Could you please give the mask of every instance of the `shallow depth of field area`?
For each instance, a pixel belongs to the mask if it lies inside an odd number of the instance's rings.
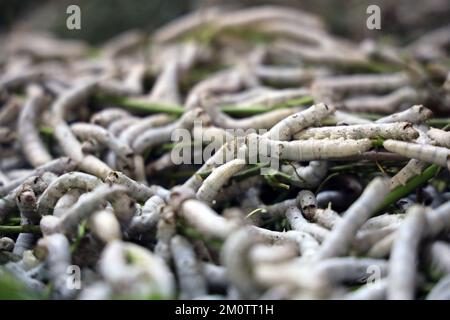
[[[450,299],[450,2],[442,0],[421,2],[403,1],[219,1],[110,1],[46,1],[6,1],[0,5],[0,299]],[[81,10],[78,18],[76,10],[65,11],[71,3]]]

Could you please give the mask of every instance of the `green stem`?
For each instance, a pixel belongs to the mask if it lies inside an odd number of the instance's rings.
[[[436,176],[440,169],[438,165],[433,164],[424,170],[420,175],[416,176],[407,182],[404,186],[400,186],[391,191],[385,198],[376,211],[379,213],[390,206],[396,203],[400,199],[406,196],[415,190],[415,189],[424,184],[431,179]]]
[[[41,227],[32,225],[14,226],[9,226],[1,225],[0,228],[0,233],[10,234],[27,233],[41,233],[40,228]]]

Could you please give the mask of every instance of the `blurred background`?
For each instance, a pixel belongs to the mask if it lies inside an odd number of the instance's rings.
[[[282,4],[297,7],[318,14],[323,17],[332,33],[348,37],[357,40],[368,37],[379,38],[388,41],[407,42],[419,36],[428,30],[450,23],[450,0],[440,0],[415,1],[407,0],[283,0],[273,1],[251,0],[131,0],[69,0],[0,0],[0,34],[13,29],[28,30],[42,29],[51,31],[62,37],[81,39],[85,40],[94,45],[105,41],[123,31],[130,29],[138,28],[149,32],[169,21],[185,13],[198,8],[220,4],[235,7],[251,6],[261,4]],[[71,4],[76,4],[80,6],[82,13],[82,30],[67,30],[66,25],[66,7]],[[369,30],[365,27],[367,18],[366,7],[372,4],[380,5],[382,17],[382,30]]]

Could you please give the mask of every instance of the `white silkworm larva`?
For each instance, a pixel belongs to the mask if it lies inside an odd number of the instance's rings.
[[[287,209],[286,213],[285,213],[290,225],[293,230],[300,231],[309,234],[313,237],[319,242],[323,242],[328,237],[330,232],[326,229],[314,223],[308,222],[302,215],[301,210],[294,206]]]
[[[413,159],[411,159],[404,167],[391,178],[390,182],[390,186],[391,190],[392,190],[400,186],[404,185],[412,178],[422,173],[422,171],[426,168],[427,164],[426,163],[419,160]]]
[[[386,299],[387,283],[387,279],[382,279],[375,282],[366,284],[362,286],[356,290],[345,295],[342,299],[349,300],[382,300]]]
[[[54,207],[58,200],[69,190],[74,188],[78,188],[87,191],[91,190],[102,184],[101,180],[95,176],[88,174],[80,172],[71,172],[62,175],[52,182],[44,192],[38,199],[38,213],[41,215],[45,215],[49,214]]]
[[[139,122],[139,118],[132,116],[128,116],[130,117],[125,117],[114,120],[111,124],[107,126],[107,130],[111,132],[114,136],[119,136],[121,132],[125,130],[131,125],[135,124]]]
[[[374,230],[394,225],[397,225],[403,222],[405,215],[401,214],[383,214],[378,216],[369,219],[362,225],[361,230]]]
[[[122,109],[116,108],[108,108],[96,113],[91,117],[90,122],[94,124],[99,125],[103,127],[108,127],[110,124],[116,120],[117,120],[132,116],[128,112]]]
[[[349,110],[358,112],[374,112],[391,113],[397,110],[402,104],[413,103],[417,102],[420,97],[416,90],[410,87],[405,87],[396,90],[386,95],[380,96],[362,96],[345,99],[342,103],[342,107]]]
[[[408,211],[406,219],[400,228],[390,254],[388,283],[387,298],[395,300],[414,299],[415,291],[418,255],[419,245],[422,238],[426,231],[426,218],[424,208],[417,206],[413,206]]]
[[[76,168],[76,163],[70,159],[65,157],[63,157],[54,160],[35,169],[29,172],[29,173],[11,181],[11,182],[6,185],[0,187],[0,196],[3,196],[7,194],[23,183],[24,181],[33,176],[41,176],[43,173],[48,171],[57,174],[63,174],[69,171],[71,171]]]
[[[21,225],[29,225],[36,224],[39,220],[40,216],[36,212],[36,197],[33,190],[31,186],[24,184],[18,192],[16,198],[17,207],[19,208],[21,219]],[[20,233],[17,237],[13,252],[15,254],[21,256],[23,255],[24,251],[32,249],[35,237],[32,233]]]
[[[179,105],[181,100],[180,98],[178,86],[179,79],[179,73],[177,61],[173,60],[169,62],[166,62],[152,89],[148,99],[157,102],[170,104],[175,105]]]
[[[341,125],[345,124],[348,125],[367,124],[372,123],[372,121],[355,115],[354,114],[339,110],[336,110],[334,114],[328,117],[327,119],[331,119],[329,120],[336,122],[337,125]]]
[[[174,118],[164,114],[158,115],[153,115],[140,120],[136,124],[132,124],[120,133],[119,138],[120,140],[129,145],[131,145],[134,140],[141,134],[147,130],[151,128],[157,127],[169,123]]]
[[[318,123],[329,115],[335,111],[334,107],[328,106],[322,103],[320,104],[314,105],[307,109],[298,113],[292,115],[282,120],[271,128],[265,135],[267,137],[271,139],[287,140],[294,134],[314,124]]]
[[[68,298],[72,293],[73,295],[77,291],[67,286],[66,278],[67,274],[67,268],[70,264],[71,261],[70,246],[69,242],[64,235],[58,233],[56,234],[50,235],[40,239],[37,245],[38,249],[43,252],[49,271],[49,276],[54,286],[54,290],[53,293],[60,298]]]
[[[42,89],[38,87],[31,87],[28,94],[29,96],[27,101],[22,109],[19,117],[17,129],[18,129],[18,138],[24,155],[34,168],[52,161],[52,157],[41,140],[37,126],[40,112],[46,104],[47,100]]]
[[[443,241],[435,241],[428,247],[427,253],[430,264],[432,268],[440,273],[445,274],[450,274],[450,245]]]
[[[289,243],[284,244],[276,244],[272,245],[258,244],[254,246],[251,250],[249,254],[251,260],[253,264],[258,263],[275,263],[288,260],[293,258],[298,255],[298,250],[295,245]]]
[[[162,198],[158,196],[153,196],[146,201],[145,201],[141,214],[137,215],[132,218],[128,227],[128,233],[133,234],[145,233],[155,228],[157,224],[162,213],[163,208],[166,204]]]
[[[390,252],[394,242],[397,235],[397,231],[391,233],[381,240],[375,244],[367,251],[366,255],[373,258],[384,258],[388,256]]]
[[[21,219],[24,224],[34,224],[38,223],[40,219],[40,215],[36,211],[36,196],[33,189],[30,185],[23,184],[21,188],[17,191],[16,198],[16,203],[21,215]]]
[[[271,66],[272,65],[257,65],[254,70],[256,74],[261,80],[268,81],[285,84],[298,84],[307,83],[318,77],[326,74],[325,70],[309,68],[297,67]]]
[[[84,192],[82,189],[78,188],[72,188],[59,198],[56,203],[53,210],[53,216],[60,217],[62,217],[65,213],[72,205],[76,203],[78,199]]]
[[[227,237],[233,229],[234,230],[238,225],[233,221],[228,220],[219,215],[207,205],[200,201],[192,199],[188,200],[184,201],[181,207],[180,213],[187,223],[189,225],[199,230],[203,234],[209,236],[223,239]]]
[[[348,92],[348,91],[355,92],[387,91],[385,90],[400,88],[409,83],[409,77],[404,73],[392,73],[394,74],[368,75],[350,75],[330,77],[319,79],[313,85],[332,89],[333,91]]]
[[[335,159],[357,155],[369,150],[372,146],[370,139],[350,140],[341,139],[331,140],[327,139],[321,140],[297,140],[288,142],[284,141],[271,140],[255,134],[251,134],[247,136],[247,143],[251,156],[257,151],[260,156],[273,159],[300,161],[322,160],[331,158]]]
[[[111,134],[110,132],[103,128],[94,124],[80,123],[76,123],[71,125],[71,129],[77,137],[79,137],[83,140],[88,140],[93,139],[97,141],[101,144],[105,145],[112,150],[125,161],[130,161],[130,159],[133,155],[132,149],[126,144]]]
[[[290,178],[293,185],[297,187],[304,188],[313,188],[319,185],[320,183],[325,177],[328,170],[328,165],[326,161],[312,161],[306,166],[302,166],[298,164],[294,163],[286,165],[282,165],[280,169],[282,172],[291,176]]]
[[[142,296],[159,295],[168,299],[174,296],[175,289],[173,276],[166,264],[158,257],[153,254],[148,250],[135,244],[116,240],[108,244],[102,253],[99,263],[100,272],[104,278],[118,293]]]
[[[428,212],[427,211],[428,229],[428,236],[432,238],[438,235],[443,232],[450,230],[450,200],[437,208]]]
[[[163,259],[167,264],[171,263],[171,257],[170,244],[171,240],[176,233],[176,216],[174,211],[171,206],[165,206],[162,213],[161,218],[157,223],[157,227],[156,238],[158,239],[154,249],[155,254]]]
[[[170,246],[174,263],[176,268],[177,278],[179,282],[180,296],[181,299],[192,299],[207,294],[207,285],[206,280],[202,273],[200,262],[197,257],[193,247],[186,238],[176,235],[171,240],[171,246]]]
[[[308,128],[294,135],[294,139],[302,140],[311,139],[336,139],[340,138],[351,139],[378,138],[404,140],[413,140],[419,136],[418,132],[414,129],[410,123],[404,122],[395,122],[397,123],[375,124],[349,125],[347,126],[337,126],[314,128]]]
[[[3,126],[8,125],[15,122],[15,120],[20,113],[20,111],[22,107],[22,103],[17,99],[10,99],[8,102],[3,105],[0,111],[0,126]]]
[[[0,237],[0,251],[12,251],[14,247],[15,243],[11,238],[6,237],[2,237],[1,239]]]
[[[89,155],[85,157],[80,143],[73,134],[64,118],[68,110],[87,99],[89,96],[97,86],[98,80],[96,79],[85,82],[81,85],[76,86],[64,93],[60,95],[58,99],[52,104],[51,111],[52,117],[50,120],[50,124],[54,130],[54,135],[64,153],[74,160],[79,162],[79,166],[82,170],[99,176],[103,178],[111,169],[99,159],[93,156]]]
[[[64,214],[59,223],[58,229],[62,232],[69,233],[73,232],[82,220],[90,216],[94,211],[100,207],[104,200],[108,199],[112,200],[113,197],[119,195],[127,190],[122,186],[112,186],[112,187],[101,185],[92,191],[81,196],[75,204]]]
[[[443,130],[434,128],[430,128],[427,132],[428,137],[430,138],[439,146],[450,148],[450,132],[447,132]]]
[[[208,203],[213,202],[216,196],[220,190],[228,181],[234,174],[240,171],[245,168],[246,164],[245,160],[239,159],[234,159],[213,170],[211,174],[204,180],[196,195],[197,199]]]
[[[371,247],[391,234],[396,232],[398,228],[398,225],[391,225],[393,226],[388,226],[381,228],[373,230],[359,230],[356,235],[354,240],[352,248],[354,252],[360,253],[364,253],[368,251]]]
[[[359,228],[369,219],[374,212],[381,201],[382,201],[389,191],[387,180],[382,178],[376,178],[371,181],[362,194],[347,210],[326,239],[317,255],[317,259],[324,259],[342,255],[346,253],[349,249]]]
[[[109,243],[115,240],[121,240],[121,231],[119,222],[113,212],[109,210],[101,210],[96,212],[90,217],[89,222],[89,227],[92,232],[96,237],[100,239],[105,243]]]
[[[298,113],[301,109],[299,108],[290,108],[274,110],[258,115],[256,115],[240,119],[236,119],[229,116],[223,113],[217,108],[210,107],[206,109],[206,110],[212,121],[216,125],[223,128],[232,129],[244,129],[242,130],[251,129],[268,129],[270,128],[292,114]]]
[[[426,300],[450,300],[450,275],[448,275],[439,280],[439,281],[433,288],[428,295],[427,294]]]
[[[341,218],[339,214],[330,208],[323,209],[317,208],[311,217],[311,221],[316,223],[320,226],[321,226],[330,230],[333,229],[336,224]]]
[[[20,185],[1,199],[0,200],[0,221],[7,217],[7,215],[11,213],[17,207],[16,201],[16,197],[21,190],[23,186],[30,186],[35,195],[42,193],[46,189],[48,185],[41,177],[37,176],[32,176],[27,179]]]
[[[191,130],[194,124],[194,121],[199,120],[203,113],[202,109],[197,108],[186,112],[180,119],[176,121],[171,124],[160,127],[150,129],[144,132],[133,142],[132,147],[136,153],[141,154],[146,150],[157,145],[165,142],[170,141],[171,137],[173,131],[177,129],[186,129]]]
[[[154,195],[157,195],[166,201],[168,199],[170,192],[162,187],[155,185],[149,187],[130,178],[121,172],[113,171],[106,177],[105,182],[111,185],[119,184],[125,186],[128,191],[129,195],[138,201],[145,201]]]
[[[433,163],[443,167],[447,168],[447,164],[450,154],[450,150],[446,148],[429,145],[425,145],[417,144],[407,142],[392,140],[385,140],[383,143],[383,147],[389,151],[399,154],[406,157],[419,160],[430,163]]]
[[[319,241],[312,235],[308,233],[303,230],[294,230],[283,232],[274,231],[258,227],[253,226],[249,227],[254,231],[267,242],[275,245],[280,244],[295,244],[298,248],[298,252],[302,257],[307,258],[311,257],[319,248]]]
[[[308,190],[303,190],[298,193],[296,200],[297,200],[298,207],[300,208],[302,212],[304,217],[309,220],[312,220],[313,216],[314,216],[317,209],[317,201],[315,197],[314,193]]]
[[[272,265],[264,264],[266,265],[256,266],[255,273],[256,278],[266,284],[271,286],[285,283],[293,286],[297,286],[300,288],[309,289],[322,298],[326,297],[330,292],[333,287],[342,283],[356,283],[360,282],[369,276],[368,269],[371,266],[376,266],[380,269],[381,276],[385,275],[387,270],[387,265],[384,260],[374,259],[361,259],[353,257],[346,257],[344,258],[333,258],[318,262],[307,261],[303,263],[299,260],[290,261],[282,264]]]
[[[209,287],[214,288],[219,288],[223,289],[227,287],[228,280],[227,278],[226,271],[225,267],[217,265],[211,263],[203,262],[201,266],[203,274],[207,281]]]
[[[251,263],[249,255],[250,251],[253,246],[261,241],[260,237],[252,229],[243,227],[232,233],[226,240],[223,246],[221,254],[221,260],[227,271],[227,277],[230,281],[238,290],[241,295],[246,298],[254,298],[259,295],[261,289],[253,278],[251,267]]]
[[[269,107],[267,108],[274,106],[278,104],[284,103],[292,99],[296,99],[304,97],[308,94],[308,90],[303,88],[298,89],[288,89],[272,90],[259,94],[239,102],[239,106],[246,107],[256,106]]]
[[[385,123],[404,122],[408,122],[413,124],[417,124],[422,123],[426,120],[432,116],[432,111],[429,109],[421,105],[415,105],[407,109],[379,119],[374,122],[377,123]]]
[[[130,222],[127,232],[132,235],[136,235],[148,232],[156,227],[162,213],[163,209],[166,204],[164,200],[156,195],[149,198],[143,205],[141,214],[133,217]]]

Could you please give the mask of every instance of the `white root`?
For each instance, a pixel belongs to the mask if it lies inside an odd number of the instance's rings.
[[[352,125],[344,126],[337,126],[314,128],[305,129],[294,135],[294,139],[302,140],[311,139],[337,139],[341,138],[350,139],[363,139],[367,138],[371,139],[378,138],[404,140],[413,140],[419,136],[418,132],[414,129],[410,123],[404,122],[395,122],[397,123],[375,124]]]
[[[420,242],[426,231],[426,220],[424,208],[415,206],[408,209],[407,217],[401,226],[390,255],[387,298],[395,300],[402,299],[414,299],[415,294],[416,276],[417,271],[416,267],[418,259],[418,251]]]
[[[443,167],[447,168],[447,162],[450,155],[450,150],[446,148],[429,145],[425,145],[417,144],[407,142],[392,140],[385,140],[383,143],[383,147],[389,151],[393,152],[412,159],[415,159],[430,163],[433,163]]]
[[[382,178],[376,178],[371,181],[362,194],[347,210],[326,239],[317,255],[317,259],[324,259],[342,255],[348,252],[357,232],[361,227],[372,215],[381,201],[382,201],[389,191],[387,180]]]
[[[215,169],[203,182],[196,195],[197,199],[209,203],[213,202],[216,196],[219,192],[221,188],[225,185],[232,176],[240,171],[245,168],[246,164],[244,160],[239,159],[235,159]]]
[[[192,245],[183,237],[178,235],[172,238],[170,246],[180,286],[180,299],[193,299],[207,294],[207,285],[206,280],[202,273],[201,266]]]

